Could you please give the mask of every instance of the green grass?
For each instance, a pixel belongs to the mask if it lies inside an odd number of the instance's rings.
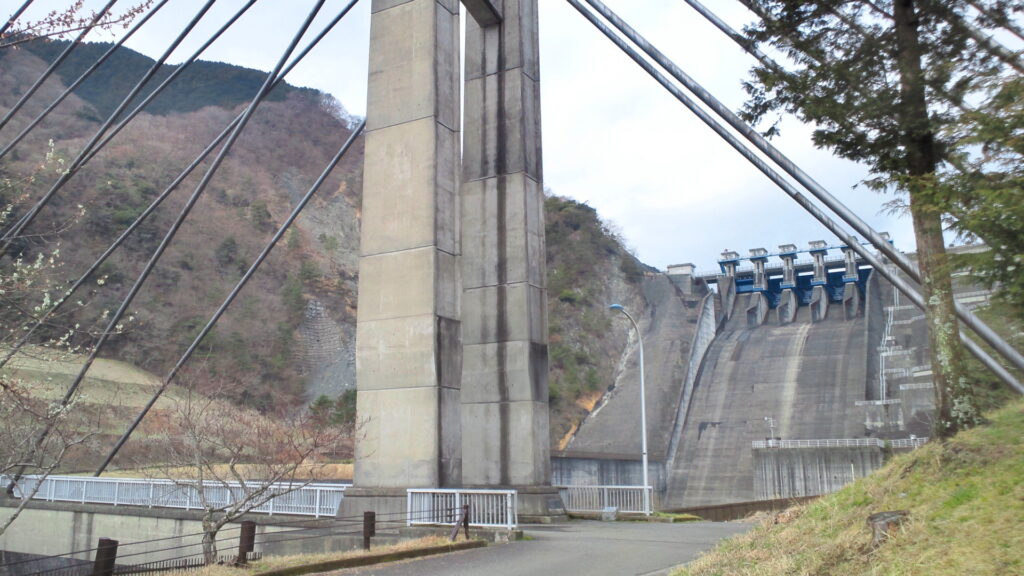
[[[777,524],[770,520],[746,534],[726,541],[705,556],[673,573],[678,576],[874,575],[971,576],[1024,574],[1024,401],[1017,400],[991,415],[989,424],[963,433],[945,443],[930,443],[916,451],[896,457],[877,473],[853,483],[835,494],[796,508],[788,516],[794,520]],[[876,548],[871,547],[871,531],[865,519],[874,513],[891,510],[909,510],[909,519],[889,540]]]

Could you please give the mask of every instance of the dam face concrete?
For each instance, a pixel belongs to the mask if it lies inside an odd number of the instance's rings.
[[[548,443],[546,290],[540,130],[537,0],[468,0],[464,149],[460,155],[459,1],[455,0],[373,0],[357,330],[357,410],[361,439],[357,444],[354,486],[346,494],[341,513],[404,511],[405,488],[473,486],[514,487],[540,498],[520,498],[520,502],[549,502],[551,473]],[[540,513],[547,504],[527,505],[526,513]]]

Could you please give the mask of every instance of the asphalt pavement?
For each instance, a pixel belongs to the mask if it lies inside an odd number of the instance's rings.
[[[665,523],[573,521],[554,525],[525,527],[527,539],[506,544],[493,544],[485,548],[383,565],[332,572],[336,576],[358,575],[363,576],[480,576],[560,575],[611,576],[635,575],[650,576],[668,574],[672,567],[692,560],[701,552],[714,546],[719,540],[747,531],[753,525],[741,523],[712,523],[704,522],[669,524]]]

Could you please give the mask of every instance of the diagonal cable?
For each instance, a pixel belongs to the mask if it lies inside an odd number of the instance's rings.
[[[150,80],[160,69],[173,52],[193,29],[212,6],[216,0],[208,0],[194,16],[182,31],[160,57],[149,69],[98,130],[49,190],[2,238],[3,243],[0,247],[0,258],[5,254],[13,239],[23,231],[34,219],[42,208],[49,202],[59,189],[64,186],[82,166],[86,157],[93,149],[99,140],[123,111]]]
[[[317,0],[300,29],[292,39],[287,48],[248,106],[242,118],[233,130],[211,165],[155,251],[104,330],[61,401],[60,406],[66,407],[75,395],[78,388],[111,334],[115,333],[122,318],[162,255],[223,162],[231,148],[257,109],[269,92],[274,80],[278,74],[326,0]],[[37,449],[46,438],[52,429],[52,425],[48,424],[36,438]],[[24,470],[18,470],[14,477],[15,483],[20,477]]]
[[[13,24],[21,15],[33,2],[33,0],[26,0],[12,15],[5,24],[0,27],[0,37],[2,37]]]
[[[165,377],[161,385],[120,439],[94,474],[100,476],[118,452],[160,397],[194,353],[200,343],[213,328],[261,265],[308,203],[362,132],[365,126],[365,118],[359,124],[313,185],[296,206],[233,289],[190,345],[173,368]]]
[[[862,246],[858,241],[839,226],[823,211],[743,143],[660,72],[577,0],[566,0],[578,11],[645,70],[701,120],[792,198],[810,214],[867,261],[888,280],[915,302],[924,305],[924,301],[914,287],[886,269],[881,261]],[[1008,372],[971,340],[961,333],[961,340],[968,350],[1015,390],[1024,393],[1024,387]],[[804,174],[769,144],[770,150],[762,149],[758,142],[752,140],[756,147],[765,153],[785,171],[795,178],[814,195],[814,191],[789,170]],[[700,86],[694,83],[696,90],[686,87],[702,98],[706,95],[716,104],[715,113],[723,114],[718,108],[732,114]],[[599,4],[603,10],[598,9],[607,20],[626,25],[597,0],[585,0],[592,5]],[[764,141],[755,131],[737,119],[741,126],[732,126],[749,139],[753,136]],[[899,254],[884,240],[872,244],[887,256],[891,253]],[[649,47],[648,43],[637,35],[632,41],[642,47]],[[840,204],[844,211],[835,210],[847,223],[856,228],[852,222],[844,217],[845,207]],[[673,69],[684,78],[689,79],[683,72],[669,62]],[[863,222],[853,214],[855,221]],[[984,338],[979,330],[974,331]],[[877,236],[877,232],[867,229]],[[722,116],[728,121],[730,117]]]
[[[102,9],[95,14],[89,25],[85,27],[82,31],[61,53],[50,65],[29,89],[9,111],[4,116],[0,121],[0,129],[2,129],[7,123],[21,108],[51,75],[56,69],[70,54],[73,49],[78,46],[84,38],[118,0],[110,0]]]
[[[0,368],[7,364],[28,341],[32,335],[41,325],[61,308],[70,298],[123,243],[170,195],[206,158],[231,132],[243,116],[244,112],[234,118],[226,127],[192,162],[184,171],[180,173],[118,237],[90,267],[79,278],[51,308],[43,313],[23,335],[19,341],[9,349],[0,361]],[[350,11],[360,0],[351,0],[344,9],[336,15],[278,75],[271,87],[273,91],[286,77]],[[241,9],[236,18],[241,15]]]
[[[971,6],[983,16],[987,18],[995,25],[1003,28],[1021,40],[1024,40],[1024,30],[1013,22],[1008,15],[1002,15],[994,12],[982,4],[974,0],[967,0],[967,4]]]
[[[0,160],[12,149],[51,112],[62,102],[97,69],[123,45],[139,29],[170,0],[161,0],[158,4],[140,18],[132,28],[127,32],[69,86],[42,112],[7,145],[0,152]]]
[[[233,16],[227,21],[183,62],[177,65],[172,73],[166,78],[114,127],[109,130],[90,152],[86,154],[82,161],[83,165],[89,162],[97,154],[139,114],[171,84],[181,75],[224,33],[259,0],[247,0],[246,4],[239,8]]]

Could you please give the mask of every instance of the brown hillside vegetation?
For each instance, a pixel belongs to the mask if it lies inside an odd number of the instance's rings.
[[[315,92],[292,92],[287,99],[263,104],[175,239],[131,308],[135,321],[127,334],[114,338],[105,354],[161,374],[175,361],[317,176],[350,133],[346,123]],[[361,145],[354,148],[324,186],[306,213],[331,213],[336,226],[332,238],[314,218],[302,217],[205,342],[201,351],[212,371],[251,383],[242,400],[256,406],[275,400],[302,401],[305,377],[295,363],[295,335],[310,297],[320,300],[336,321],[352,323],[355,298],[355,263],[362,156]],[[75,278],[193,159],[242,110],[207,107],[189,113],[160,116],[142,114],[74,178],[40,217],[35,229],[44,230],[61,222],[80,204],[86,208],[86,217],[60,239],[69,280]],[[209,160],[195,172],[100,271],[105,285],[96,287],[95,304],[78,313],[83,326],[119,303],[204,173]],[[74,158],[98,126],[87,103],[73,97],[0,164],[0,174],[26,174],[39,160],[49,139],[66,162]],[[0,81],[0,108],[11,106],[22,88],[44,68],[43,62],[27,51],[3,53]],[[52,79],[39,97],[4,130],[4,144],[61,88]],[[53,180],[36,182],[33,194],[42,194]],[[22,246],[30,256],[34,246]]]
[[[350,132],[344,111],[331,98],[309,90],[291,90],[285,95],[263,104],[136,300],[131,310],[134,320],[126,333],[113,338],[103,354],[162,375],[184,350],[251,261]],[[354,383],[354,346],[362,155],[361,143],[351,151],[289,234],[199,350],[205,367],[218,377],[228,376],[247,383],[241,402],[263,409],[274,402],[296,403],[326,393],[334,397]],[[642,315],[647,306],[642,286],[648,269],[626,250],[617,234],[590,206],[551,195],[546,200],[549,293],[551,438],[554,447],[574,429],[615,381],[616,368],[626,344],[627,330],[613,323],[607,305],[617,301]],[[76,278],[107,246],[241,110],[179,102],[183,111],[141,115],[69,183],[35,225],[38,230],[54,226],[83,204],[87,215],[61,239],[67,278]],[[79,311],[75,321],[91,326],[109,308],[114,310],[204,172],[200,168],[101,270],[104,286],[94,285],[93,305]],[[59,156],[70,162],[98,127],[99,110],[116,101],[113,94],[99,93],[94,85],[88,101],[73,96],[0,163],[0,175],[25,174],[35,166],[51,139]],[[341,357],[342,368],[317,373],[304,364],[303,322],[309,301],[316,299],[339,330],[342,350],[327,350],[326,356]],[[27,49],[0,53],[0,108],[11,105],[44,68],[43,61]],[[63,88],[52,78],[33,102],[0,135],[2,146]],[[109,72],[126,91],[128,69]],[[37,181],[33,195],[43,194],[51,181]],[[138,67],[141,54],[119,59]],[[27,242],[23,247],[29,256],[40,247]]]
[[[837,493],[786,513],[786,519],[773,518],[745,535],[728,540],[712,552],[673,574],[679,576],[884,575],[905,576],[972,576],[1024,574],[1024,533],[1021,529],[1024,516],[1024,401],[1018,400],[991,415],[989,424],[960,434],[945,442],[932,442],[911,453],[899,456],[873,475],[853,483]],[[865,520],[873,513],[896,510],[908,510],[910,518],[886,541],[872,548],[872,533]]]

